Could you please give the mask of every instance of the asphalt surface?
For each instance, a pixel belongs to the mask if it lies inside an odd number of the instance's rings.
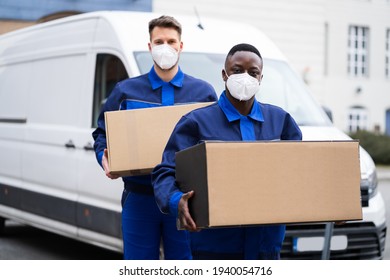
[[[388,226],[386,239],[384,256],[383,257],[384,260],[390,260],[390,236],[389,232],[390,228],[389,229],[390,221],[390,200],[389,195],[390,189],[389,191],[390,183],[390,166],[377,166],[377,174],[379,182],[379,187],[383,197],[384,197],[386,208],[387,226]]]
[[[390,180],[390,166],[377,166],[377,174],[378,178],[380,181],[383,180]]]

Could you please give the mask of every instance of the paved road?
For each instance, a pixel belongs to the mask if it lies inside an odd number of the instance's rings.
[[[98,247],[80,242],[51,233],[17,223],[13,221],[7,220],[5,232],[0,239],[0,260],[118,260],[122,259],[122,254],[103,249]]]
[[[386,204],[386,214],[388,230],[387,229],[386,243],[384,257],[385,260],[390,260],[390,206],[390,167],[379,167],[378,166],[377,171],[379,182],[379,187]]]

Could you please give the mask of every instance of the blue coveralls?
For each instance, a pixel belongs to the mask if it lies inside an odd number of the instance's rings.
[[[197,144],[202,141],[207,140],[237,141],[260,140],[302,140],[302,134],[297,124],[289,114],[280,108],[272,105],[255,102],[248,116],[244,116],[239,113],[226,97],[226,93],[222,92],[218,103],[193,111],[182,117],[176,126],[169,140],[163,155],[162,163],[155,167],[152,173],[152,179],[157,203],[162,211],[177,216],[179,200],[183,194],[175,183],[175,152],[179,151]],[[277,225],[275,226],[264,226],[214,229],[206,229],[190,234],[192,254],[194,259],[280,259],[280,251],[285,232],[285,225]]]
[[[159,211],[154,198],[150,175],[139,176],[123,177],[124,187],[122,198],[122,228],[124,247],[124,259],[136,259],[140,260],[159,259],[159,245],[162,237],[164,247],[164,259],[191,259],[191,255],[188,240],[188,232],[177,230],[175,217],[163,214]],[[101,165],[104,150],[107,146],[106,141],[104,114],[105,111],[123,110],[161,106],[167,106],[180,103],[216,101],[217,97],[214,90],[210,84],[185,74],[180,70],[170,82],[165,82],[160,79],[152,66],[149,73],[122,81],[117,84],[104,105],[98,119],[98,128],[92,133],[95,140],[94,147],[99,164]]]

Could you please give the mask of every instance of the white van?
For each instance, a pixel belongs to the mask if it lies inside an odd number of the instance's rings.
[[[120,201],[123,185],[121,180],[112,181],[106,178],[95,158],[92,134],[100,108],[115,82],[150,71],[152,63],[147,47],[148,39],[148,21],[160,15],[149,13],[119,12],[93,12],[36,25],[0,36],[0,229],[4,227],[4,219],[11,219],[46,230],[118,251],[122,251]],[[225,21],[203,20],[200,24],[195,17],[174,16],[182,23],[184,48],[180,64],[183,71],[209,81],[215,86],[217,93],[221,93],[224,86],[221,75],[226,54],[233,45],[244,42],[254,44],[264,57],[264,77],[258,99],[281,106],[291,113],[302,129],[304,140],[349,139],[344,133],[336,129],[318,104],[313,100],[302,81],[291,69],[285,58],[278,49],[264,34],[250,26]],[[344,259],[382,259],[385,242],[386,228],[384,200],[378,190],[375,166],[369,155],[361,149],[361,183],[364,220],[360,222],[350,222],[334,229],[334,235],[343,237],[344,245],[332,251],[331,258]],[[324,234],[324,224],[308,224],[304,225],[288,225],[281,258],[318,258],[321,253],[317,245],[304,249],[299,241],[312,237],[322,238]]]

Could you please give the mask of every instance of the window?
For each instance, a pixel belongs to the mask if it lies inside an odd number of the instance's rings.
[[[348,47],[348,75],[356,77],[368,77],[368,46],[369,32],[369,28],[365,27],[357,26],[349,26]]]
[[[348,116],[348,132],[351,133],[361,130],[367,130],[368,128],[368,116],[367,109],[363,107],[357,106],[350,108]]]
[[[386,125],[385,131],[386,135],[390,136],[390,109],[387,109],[385,115],[386,113],[386,118],[385,127]]]
[[[93,106],[93,110],[92,127],[97,127],[97,120],[102,106],[115,86],[117,82],[122,80],[128,78],[128,75],[125,68],[123,64],[119,58],[113,55],[107,54],[98,54],[97,56],[95,74],[94,99]]]
[[[385,74],[386,78],[390,78],[390,27],[389,29],[387,29],[386,34],[385,51],[386,49],[385,60]]]

